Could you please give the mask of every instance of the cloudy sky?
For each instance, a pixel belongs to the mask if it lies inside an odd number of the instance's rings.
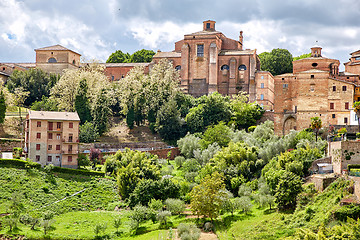
[[[343,63],[349,59],[349,53],[360,49],[360,1],[356,0],[225,0],[218,1],[200,0],[60,0],[0,0],[0,62],[35,62],[35,56],[34,49],[59,44],[78,52],[86,59],[97,59],[105,62],[109,55],[116,50],[120,50],[131,53],[142,48],[155,50],[170,51],[174,49],[174,42],[182,39],[184,34],[190,33],[202,30],[202,21],[209,19],[216,20],[216,30],[223,32],[227,37],[238,39],[239,31],[244,30],[244,48],[257,49],[258,53],[265,51],[270,51],[274,48],[286,48],[295,56],[309,52],[316,41],[323,47],[323,56],[339,59]]]

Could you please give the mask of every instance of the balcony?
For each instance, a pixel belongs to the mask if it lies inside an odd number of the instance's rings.
[[[69,139],[63,138],[62,141],[64,143],[78,143],[79,141],[79,139],[67,138]]]
[[[64,154],[77,154],[80,152],[77,150],[62,150],[61,153]]]
[[[48,131],[55,132],[60,132],[63,130],[60,128],[48,128]]]

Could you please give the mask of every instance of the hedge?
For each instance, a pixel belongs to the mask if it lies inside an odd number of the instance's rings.
[[[21,168],[25,169],[28,168],[32,168],[41,169],[41,164],[29,161],[16,159],[0,159],[0,167],[8,167]],[[76,169],[64,168],[56,166],[54,166],[51,170],[52,172],[65,173],[75,175],[99,176],[104,177],[105,173],[101,172],[89,171],[81,169]]]
[[[350,172],[352,168],[359,168],[360,170],[360,164],[350,164],[347,166],[348,172]]]
[[[41,164],[24,160],[16,159],[0,159],[0,166],[5,167],[9,167],[26,168],[35,168],[39,169],[41,168]]]
[[[82,175],[95,176],[99,176],[104,177],[105,173],[103,172],[87,171],[88,170],[78,169],[64,168],[56,166],[55,166],[50,170],[53,172],[64,173],[76,175]]]

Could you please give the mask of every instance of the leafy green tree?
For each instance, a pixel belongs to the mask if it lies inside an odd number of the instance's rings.
[[[186,116],[185,120],[187,124],[188,128],[191,133],[200,132],[204,132],[207,126],[216,124],[223,120],[226,123],[230,121],[231,117],[231,110],[229,101],[229,97],[224,97],[220,94],[215,92],[208,96],[203,96],[198,99],[199,104],[195,107],[191,108]]]
[[[131,57],[129,53],[124,53],[120,50],[117,50],[113,53],[112,53],[106,61],[106,63],[125,63],[130,62],[130,57]]]
[[[294,209],[296,206],[296,200],[297,196],[302,190],[302,183],[300,177],[291,172],[285,171],[283,175],[280,176],[279,181],[276,187],[274,196],[275,198],[275,202],[276,202],[279,209]]]
[[[94,120],[93,122],[96,127],[97,127],[98,131],[98,132],[101,136],[107,129],[109,124],[109,120],[111,113],[110,104],[107,97],[105,88],[104,90],[103,88],[100,93],[98,95],[95,103],[93,108],[93,112],[92,115]]]
[[[155,54],[155,52],[151,50],[147,50],[144,49],[140,50],[139,50],[133,53],[130,58],[130,62],[136,63],[151,62],[153,57]]]
[[[118,232],[118,230],[122,223],[121,218],[119,217],[117,218],[115,218],[113,224],[113,225],[116,229],[117,234]]]
[[[6,110],[6,106],[5,97],[3,91],[1,91],[0,96],[0,124],[4,123]]]
[[[87,155],[80,153],[78,155],[78,160],[77,158],[78,164],[78,166],[79,168],[84,167],[92,165],[91,164],[89,157]]]
[[[292,55],[288,50],[284,49],[273,49],[270,53],[268,52],[264,52],[260,54],[259,53],[259,57],[261,62],[261,70],[266,71],[268,71],[272,73],[273,76],[292,72],[293,65],[292,64],[293,59]]]
[[[126,115],[126,123],[129,129],[133,129],[134,128],[135,114],[133,106],[132,108],[131,106],[128,110],[127,114]]]
[[[181,200],[179,199],[169,198],[165,200],[166,209],[172,213],[172,214],[176,215],[182,213],[185,209],[185,203]]]
[[[24,91],[29,92],[29,94],[24,100],[24,105],[29,106],[36,101],[40,101],[42,98],[42,96],[49,97],[50,93],[50,89],[55,85],[59,78],[59,76],[54,74],[49,74],[40,69],[36,68],[34,69],[30,69],[26,71],[20,71],[16,70],[12,73],[7,81],[7,87],[11,93],[15,93],[15,89],[22,87]]]
[[[254,102],[255,103],[248,103],[247,101],[248,97],[246,95],[240,94],[233,99],[232,99],[230,103],[233,115],[232,114],[232,119],[238,129],[246,129],[253,125],[256,125],[256,121],[260,119],[264,113],[265,111],[261,106]]]
[[[240,196],[242,197],[235,198],[234,202],[235,202],[236,209],[239,209],[243,211],[243,213],[246,213],[250,211],[252,207],[251,200],[249,196]]]
[[[79,138],[80,142],[85,143],[93,143],[99,136],[98,129],[97,131],[97,126],[92,122],[85,122],[84,124],[79,126]]]
[[[222,175],[215,171],[214,173],[203,178],[200,184],[194,187],[190,193],[190,203],[192,211],[198,215],[198,216],[202,215],[210,217],[211,221],[218,216],[219,212],[221,209],[225,186]]]
[[[311,53],[306,53],[308,54],[303,54],[299,56],[295,57],[293,57],[293,61],[299,60],[302,59],[311,57]]]
[[[31,106],[31,110],[40,111],[59,111],[58,106],[58,104],[54,99],[46,97],[47,96],[42,96],[42,97],[40,101],[35,101]]]
[[[171,99],[166,103],[162,106],[160,108],[157,114],[156,122],[155,127],[156,130],[164,140],[177,140],[181,137],[185,135],[186,132],[183,130],[184,126],[183,128],[184,123],[180,117],[180,113],[177,107],[175,100]]]
[[[83,124],[86,122],[91,122],[92,120],[91,111],[88,98],[88,88],[86,79],[82,79],[79,84],[76,95],[75,96],[75,109],[78,114],[80,118],[81,124]]]
[[[203,137],[200,141],[200,145],[202,146],[202,149],[206,149],[210,144],[216,143],[221,147],[225,147],[228,145],[231,140],[231,129],[222,122],[214,126],[211,126],[204,132]]]

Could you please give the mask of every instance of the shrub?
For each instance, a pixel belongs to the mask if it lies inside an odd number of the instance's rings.
[[[200,229],[197,228],[195,224],[192,224],[180,223],[178,227],[178,235],[180,236],[181,240],[195,240],[199,239],[201,233]]]
[[[187,134],[186,136],[177,141],[181,154],[183,154],[186,158],[190,158],[194,157],[194,150],[199,149],[201,148],[200,143],[200,138],[192,134]]]
[[[169,211],[160,211],[157,215],[156,217],[160,224],[161,225],[166,225],[167,223],[167,219],[170,215],[171,217],[171,212]]]
[[[166,209],[168,210],[173,214],[178,214],[182,213],[185,209],[185,203],[181,200],[179,199],[175,199],[169,198],[165,200]]]
[[[41,167],[41,165],[40,164],[29,161],[16,159],[0,159],[0,166],[5,167],[13,167],[26,169],[27,168],[33,168],[40,169]]]
[[[185,158],[182,156],[178,156],[176,157],[175,158],[175,163],[177,167],[177,168],[181,168],[182,167],[184,162],[185,162]]]
[[[157,200],[153,198],[153,200],[152,198],[148,204],[149,208],[153,210],[158,211],[162,209],[163,208],[163,204],[161,200]]]

